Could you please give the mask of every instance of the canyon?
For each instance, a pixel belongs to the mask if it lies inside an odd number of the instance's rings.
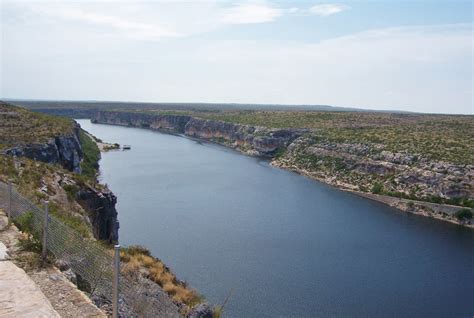
[[[362,194],[368,198],[386,203],[404,211],[440,219],[473,228],[471,219],[457,218],[456,213],[462,209],[471,210],[474,202],[474,166],[470,164],[457,164],[440,160],[434,160],[423,154],[404,151],[390,151],[383,143],[359,143],[335,142],[319,135],[317,130],[300,128],[270,128],[202,118],[187,115],[165,114],[157,114],[142,112],[106,111],[97,111],[91,118],[92,122],[97,123],[136,127],[182,134],[191,137],[210,141],[230,147],[248,155],[268,158],[272,165],[300,173],[344,190]]]

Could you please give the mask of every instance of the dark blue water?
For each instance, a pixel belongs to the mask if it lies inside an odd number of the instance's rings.
[[[174,270],[179,278],[186,280],[201,292],[212,303],[222,303],[230,293],[230,298],[225,308],[226,317],[306,317],[339,316],[444,317],[471,317],[474,313],[474,231],[427,218],[407,214],[383,205],[332,188],[293,173],[271,167],[268,163],[216,145],[201,143],[186,138],[139,129],[94,124],[80,119],[81,126],[103,140],[132,145],[132,150],[104,153],[101,162],[102,179],[118,196],[121,244],[140,244],[146,246]]]

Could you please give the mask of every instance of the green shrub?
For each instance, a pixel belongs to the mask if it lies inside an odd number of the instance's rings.
[[[14,224],[23,232],[29,234],[33,234],[34,232],[34,217],[33,212],[25,212],[25,213],[13,219]]]
[[[75,230],[84,237],[90,237],[91,233],[88,226],[80,216],[62,210],[60,206],[55,202],[49,202],[49,211],[50,215],[54,216],[64,223],[70,227]]]
[[[48,198],[47,194],[46,194],[43,192],[39,191],[35,191],[35,197],[39,200],[37,201],[47,200]]]
[[[346,167],[346,166],[343,160],[339,158],[335,158],[334,161],[334,166],[335,170],[340,171],[340,170],[344,170]]]
[[[462,205],[466,207],[473,208],[474,208],[474,200],[468,199],[466,199],[462,201]]]
[[[63,189],[66,191],[68,199],[71,201],[72,201],[75,199],[76,195],[79,190],[78,186],[70,184],[67,184],[63,186]]]
[[[96,177],[99,166],[98,162],[100,159],[100,151],[95,142],[81,129],[79,137],[84,156],[83,160],[81,163],[82,174],[88,177],[92,178]]]
[[[19,238],[19,244],[22,249],[35,252],[40,252],[42,248],[41,249],[40,233],[37,232],[34,227],[34,216],[32,212],[27,212],[12,220],[14,224],[24,233],[26,234],[26,238]]]
[[[435,203],[438,203],[439,204],[443,202],[443,199],[441,197],[437,196],[431,196],[428,201]]]
[[[274,157],[278,159],[279,158],[283,157],[286,152],[286,148],[285,147],[281,147],[277,149],[275,153]]]
[[[472,219],[473,215],[472,211],[469,209],[461,209],[454,214],[457,219],[459,220],[468,219]]]
[[[373,192],[371,193],[378,194],[382,194],[383,192],[383,184],[378,182],[376,182],[373,186],[371,190]]]

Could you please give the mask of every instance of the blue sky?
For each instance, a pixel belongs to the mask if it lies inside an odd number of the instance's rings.
[[[1,0],[1,98],[84,100],[118,100],[122,101],[311,104],[324,104],[375,109],[393,109],[426,112],[473,114],[473,8],[470,1],[195,1],[20,1]]]

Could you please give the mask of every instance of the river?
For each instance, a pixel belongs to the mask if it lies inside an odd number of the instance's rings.
[[[474,231],[447,223],[401,212],[390,207],[333,188],[294,173],[273,167],[266,161],[246,156],[224,147],[183,137],[142,129],[96,124],[91,124],[89,120],[77,120],[83,128],[104,141],[131,145],[131,151],[111,151],[103,154],[100,163],[101,179],[117,195],[120,226],[120,244],[125,245],[140,244],[148,248],[175,272],[178,278],[185,280],[214,304],[220,304],[229,296],[225,309],[225,317],[321,317],[330,316],[453,317],[471,317],[474,313]]]

